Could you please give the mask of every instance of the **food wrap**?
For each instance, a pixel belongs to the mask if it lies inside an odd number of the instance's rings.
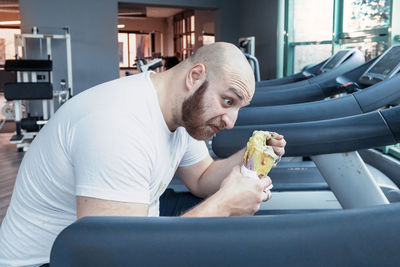
[[[241,167],[241,171],[242,175],[252,177],[259,178],[263,178],[267,176],[272,167],[279,158],[274,152],[273,147],[266,145],[267,141],[272,138],[268,132],[260,131],[254,131],[252,135],[247,143],[247,149],[244,158],[244,163]],[[272,188],[272,186],[268,189]]]

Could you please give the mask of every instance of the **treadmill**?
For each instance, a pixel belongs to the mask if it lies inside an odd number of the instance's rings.
[[[328,120],[294,123],[237,126],[230,130],[224,130],[218,133],[212,142],[212,148],[217,157],[223,158],[227,157],[244,147],[253,130],[264,129],[284,134],[287,143],[285,156],[293,157],[300,156],[309,156],[314,162],[310,161],[291,163],[280,162],[277,167],[272,169],[269,175],[275,184],[273,190],[283,192],[292,192],[285,194],[300,197],[300,192],[307,193],[308,201],[313,201],[317,198],[330,205],[315,207],[310,205],[310,208],[317,210],[341,208],[334,203],[335,199],[331,196],[332,184],[326,179],[331,175],[339,175],[338,170],[343,170],[348,161],[356,162],[362,159],[358,156],[350,156],[347,152],[392,144],[395,144],[400,141],[400,136],[397,132],[400,128],[400,106],[379,111],[375,111],[354,116]],[[389,178],[377,171],[371,171],[380,176],[375,178],[385,195],[390,196],[391,201],[398,201],[398,194],[394,193],[400,184],[396,184]],[[321,158],[329,158],[332,153],[347,153],[336,158],[321,161]],[[284,200],[279,197],[274,199],[279,201],[276,209],[284,209],[281,204]],[[273,208],[266,203],[268,209]],[[330,169],[333,165],[337,169]],[[367,172],[372,173],[369,168]],[[353,173],[355,178],[358,175]]]
[[[287,131],[285,136],[288,140],[288,154],[295,155],[305,153],[313,156],[320,162],[327,161],[331,167],[326,168],[328,181],[344,210],[334,210],[315,213],[223,218],[135,217],[86,217],[70,225],[59,234],[53,245],[50,257],[50,263],[52,267],[71,266],[158,266],[162,264],[168,266],[258,266],[266,264],[276,266],[397,266],[400,259],[397,246],[400,241],[400,203],[389,204],[385,196],[376,185],[357,157],[357,152],[347,152],[369,147],[392,144],[400,141],[400,106],[382,111],[376,111],[351,117],[315,122],[307,122],[276,126],[279,131]],[[237,133],[230,141],[245,142],[253,129],[241,125],[241,130],[233,129]],[[218,154],[229,155],[232,151],[221,146]],[[346,158],[355,162],[345,165],[340,165]],[[341,172],[348,175],[345,179],[340,176]],[[335,170],[339,165],[345,170]],[[330,175],[330,170],[339,175]],[[223,133],[215,138],[223,138]],[[333,153],[326,155],[321,153]]]
[[[256,88],[253,98],[249,105],[250,106],[267,106],[282,105],[317,101],[336,95],[347,92],[353,88],[347,87],[337,83],[337,78],[341,76],[359,77],[363,73],[378,59],[376,58],[341,74],[340,76],[334,76],[320,83],[315,83],[299,87],[276,90],[259,90]]]
[[[381,72],[391,70],[398,72],[392,65],[387,67],[381,67],[389,62],[394,64],[398,62],[398,46],[393,46],[392,48],[386,51],[387,53],[390,50],[390,55],[395,57],[386,56],[383,61],[381,56],[367,62],[358,67],[344,73],[337,77],[332,77],[322,82],[308,85],[296,88],[290,88],[278,90],[256,90],[249,106],[265,106],[282,105],[299,103],[317,101],[331,96],[356,90],[359,84],[353,83],[348,86],[347,81],[360,77],[361,74],[368,72],[368,75],[360,78],[360,83],[364,85],[370,85],[379,82],[389,77]],[[379,59],[381,64],[374,64]],[[343,80],[338,79],[338,77],[343,77]]]
[[[321,120],[344,117],[369,112],[388,105],[400,99],[400,76],[398,72],[400,46],[393,46],[380,57],[355,69],[344,75],[337,78],[338,84],[345,85],[348,90],[357,90],[357,92],[343,97],[329,100],[298,104],[279,106],[255,107],[248,107],[241,109],[234,129],[239,125],[252,125],[286,123]],[[288,162],[285,157],[277,167],[271,170],[270,176],[274,181],[275,189],[287,192],[290,191],[299,198],[301,194],[294,191],[320,191],[319,195],[332,204],[329,208],[336,208],[340,207],[335,201],[335,197],[329,192],[330,188],[323,178],[313,161],[300,161],[299,157]],[[387,192],[397,188],[384,174],[369,164],[369,171],[373,172],[374,176],[383,189]],[[174,177],[169,186],[176,191],[187,191],[187,189],[178,178]],[[362,82],[367,77],[380,77],[383,81],[366,88],[369,85]],[[375,71],[380,66],[387,66],[383,72],[388,73],[385,78]],[[316,207],[311,203],[316,199],[307,197],[307,206],[311,208]],[[208,144],[210,153],[215,158],[219,157],[213,153],[210,142]],[[386,63],[392,58],[397,58],[398,60],[391,65]],[[277,196],[271,202],[281,202]],[[374,153],[366,151],[362,155]],[[305,206],[304,202],[298,206]],[[232,132],[227,130],[228,135]],[[263,129],[269,130],[269,127]]]
[[[297,88],[307,86],[314,84],[320,84],[332,79],[366,62],[363,54],[357,49],[343,49],[338,52],[321,65],[319,72],[320,74],[314,77],[305,80],[292,83],[274,85],[268,86],[262,83],[268,83],[268,80],[264,81],[261,81],[256,84],[256,90],[277,90],[293,88]]]
[[[310,102],[294,104],[270,106],[257,106],[245,107],[239,111],[238,117],[235,125],[250,125],[261,124],[284,123],[330,119],[365,113],[390,105],[395,105],[400,99],[400,44],[390,48],[380,56],[373,60],[351,71],[336,78],[336,83],[338,88],[342,88],[348,94],[342,97]]]
[[[270,86],[275,85],[289,84],[290,83],[302,81],[316,76],[322,73],[320,70],[321,68],[330,58],[327,59],[311,67],[303,69],[302,71],[292,75],[284,77],[273,79],[265,80],[258,82],[256,82],[256,87]]]

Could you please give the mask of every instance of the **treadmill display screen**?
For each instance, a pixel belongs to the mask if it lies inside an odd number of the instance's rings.
[[[349,50],[342,50],[338,52],[323,66],[323,69],[329,70],[332,69],[342,61],[343,61],[343,57],[344,57],[348,54]]]
[[[385,77],[387,76],[394,71],[396,67],[400,66],[400,46],[394,46],[380,59],[378,61],[368,72],[368,74],[379,74],[384,76]]]

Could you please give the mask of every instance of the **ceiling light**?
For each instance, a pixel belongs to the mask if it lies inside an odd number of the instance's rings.
[[[17,25],[21,24],[21,21],[0,21],[0,25]]]
[[[123,24],[118,24],[117,27],[118,29],[125,28],[125,25]]]

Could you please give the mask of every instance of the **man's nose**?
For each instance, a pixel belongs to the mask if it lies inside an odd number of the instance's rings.
[[[231,129],[233,128],[237,118],[238,114],[238,110],[234,110],[236,111],[233,111],[226,113],[222,116],[222,120],[226,129]]]

